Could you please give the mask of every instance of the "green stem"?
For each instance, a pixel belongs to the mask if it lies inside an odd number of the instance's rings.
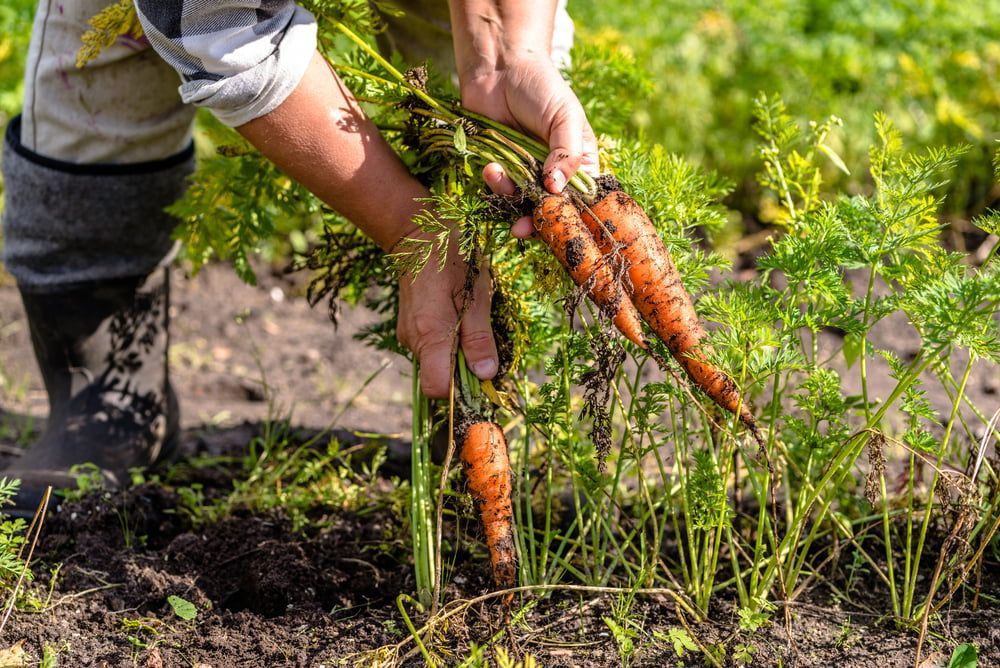
[[[412,400],[413,406],[412,429],[411,476],[411,529],[414,554],[415,575],[418,597],[425,607],[429,607],[433,604],[431,599],[434,586],[434,565],[433,524],[431,520],[430,479],[430,455],[428,447],[428,440],[431,431],[428,400],[421,393],[419,385],[419,366],[414,360],[412,374]]]
[[[430,107],[449,117],[449,120],[454,120],[454,115],[436,100],[424,91],[408,83],[403,75],[375,49],[341,22],[334,20],[333,24],[336,28],[396,79],[402,87],[413,94]]]
[[[917,575],[932,514],[937,482],[940,476],[940,470],[948,447],[958,411],[975,361],[975,354],[970,352],[959,389],[952,406],[945,432],[938,452],[935,471],[928,491],[928,495],[924,509],[924,514],[913,560],[910,590],[906,592],[906,599],[904,603],[904,617],[910,618],[917,580]]]
[[[333,20],[333,25],[396,80],[395,84],[388,80],[352,67],[343,65],[336,65],[337,69],[387,85],[395,85],[418,98],[431,109],[438,113],[434,116],[452,125],[461,118],[471,119],[487,128],[495,133],[494,137],[519,150],[523,155],[543,162],[549,153],[549,148],[539,141],[503,124],[471,111],[457,104],[446,105],[423,90],[407,82],[405,76],[398,70],[374,48],[340,21]],[[569,180],[569,185],[584,194],[593,192],[596,184],[591,176],[579,170]],[[413,112],[420,112],[414,108]]]
[[[902,375],[892,393],[868,421],[865,427],[849,437],[837,451],[827,468],[826,472],[805,499],[802,506],[781,542],[777,551],[768,564],[761,582],[761,591],[766,591],[774,581],[776,571],[780,569],[780,562],[783,555],[790,553],[792,546],[797,545],[812,508],[821,495],[823,490],[834,480],[845,475],[844,464],[855,461],[864,447],[865,439],[871,429],[877,425],[891,406],[933,361],[934,357],[943,350],[944,345],[927,354],[920,353],[911,363],[906,373]]]
[[[895,579],[894,558],[892,544],[891,524],[889,518],[889,501],[886,486],[884,471],[879,474],[880,495],[882,506],[882,519],[883,539],[886,556],[887,576],[893,612],[897,617],[901,614]]]

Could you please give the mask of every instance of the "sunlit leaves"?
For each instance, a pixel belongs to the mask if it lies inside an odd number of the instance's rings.
[[[573,46],[568,77],[573,83],[573,88],[586,112],[589,123],[598,134],[622,135],[633,115],[635,109],[648,100],[653,88],[651,73],[630,54],[623,50],[616,50],[595,40],[577,39]]]
[[[76,57],[76,67],[81,68],[96,59],[103,50],[111,46],[119,37],[126,35],[136,40],[140,39],[144,33],[136,12],[135,6],[132,0],[120,0],[107,6],[88,20],[89,29],[79,38],[82,43]]]
[[[12,519],[5,516],[0,516],[0,586],[9,587],[24,573],[29,579],[32,575],[27,563],[23,561],[21,552],[23,548],[27,526],[26,520],[20,518]],[[0,506],[12,505],[20,486],[20,480],[0,476]]]
[[[329,30],[334,21],[341,22],[355,32],[361,35],[373,35],[380,32],[384,29],[384,23],[380,13],[398,14],[399,10],[389,3],[381,2],[372,2],[368,0],[302,0],[301,5],[317,17],[319,25],[324,29]]]
[[[186,255],[196,270],[214,257],[231,260],[240,278],[249,283],[256,281],[250,258],[282,230],[302,227],[304,222],[312,222],[318,227],[325,215],[336,216],[317,199],[288,177],[231,131],[217,130],[219,139],[223,142],[215,155],[201,159],[184,196],[167,210],[181,221],[174,236],[183,242]]]
[[[625,188],[642,206],[658,229],[671,240],[685,248],[690,244],[684,233],[697,228],[716,229],[726,222],[726,211],[718,202],[732,189],[731,184],[717,174],[709,172],[677,155],[669,153],[661,146],[635,142],[621,146],[614,156],[612,168]]]
[[[989,234],[1000,235],[1000,212],[994,211],[990,211],[990,212],[982,216],[977,217],[972,220],[973,224]]]
[[[902,434],[902,441],[911,448],[918,451],[929,454],[935,454],[939,448],[939,440],[927,431],[917,427],[912,427]]]
[[[816,208],[821,202],[822,172],[817,151],[843,171],[848,171],[842,160],[825,142],[832,129],[843,124],[838,117],[831,116],[821,123],[810,122],[805,132],[786,111],[785,104],[779,96],[761,94],[753,101],[754,130],[762,140],[756,151],[763,162],[763,169],[758,175],[758,183],[775,192],[783,212],[774,222],[795,228],[800,217]]]

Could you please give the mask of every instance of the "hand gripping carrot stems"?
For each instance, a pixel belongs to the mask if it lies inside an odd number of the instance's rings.
[[[705,333],[668,251],[642,208],[624,191],[616,189],[593,202],[598,189],[593,177],[579,171],[568,180],[567,194],[551,195],[538,185],[542,180],[539,165],[544,163],[549,148],[537,140],[503,124],[471,112],[454,100],[436,98],[424,87],[428,77],[403,74],[342,23],[335,26],[388,73],[392,81],[347,68],[352,74],[366,76],[380,85],[390,85],[407,95],[400,107],[408,112],[407,131],[419,153],[418,161],[435,155],[460,162],[467,170],[469,158],[499,163],[525,196],[534,200],[533,222],[538,233],[578,285],[588,285],[588,295],[627,338],[641,348],[648,348],[636,316],[638,312],[696,385],[724,409],[736,415],[762,444],[754,417],[733,379],[708,361],[704,344]],[[614,274],[612,253],[620,249],[629,280],[624,287]],[[581,231],[580,220],[591,228]]]

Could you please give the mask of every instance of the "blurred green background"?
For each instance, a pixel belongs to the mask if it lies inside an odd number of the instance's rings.
[[[751,126],[751,101],[758,92],[780,93],[792,116],[820,120],[833,113],[845,123],[829,140],[851,171],[851,176],[839,175],[831,163],[825,186],[853,193],[867,188],[867,150],[874,136],[873,113],[884,110],[902,132],[908,147],[966,143],[973,146],[958,168],[944,208],[959,232],[973,232],[964,222],[1000,198],[989,164],[1000,134],[1000,1],[946,0],[724,0],[636,0],[610,6],[598,0],[570,0],[581,42],[598,44],[631,56],[652,78],[650,94],[634,105],[629,124],[650,139],[728,177],[737,186],[727,203],[742,214],[748,226],[774,217],[770,198],[759,191],[753,175],[759,165],[753,149],[757,141]]]
[[[5,0],[0,6],[0,122],[6,125],[7,120],[19,110],[23,91],[23,72],[27,51],[35,0]]]
[[[638,134],[727,177],[736,187],[728,199],[737,234],[774,218],[769,196],[756,185],[756,138],[751,125],[751,100],[760,92],[781,94],[792,116],[820,120],[833,113],[844,121],[828,142],[851,170],[851,176],[840,174],[831,163],[827,187],[854,193],[867,188],[866,153],[874,135],[872,117],[876,110],[885,110],[901,130],[910,149],[926,145],[968,143],[974,147],[963,159],[946,201],[946,212],[961,232],[963,221],[995,203],[999,196],[989,163],[1000,133],[1000,0],[969,2],[962,0],[721,0],[638,0],[612,4],[598,0],[570,0],[570,11],[576,22],[580,58],[594,61],[581,82],[581,95],[597,120],[613,118],[604,129]],[[5,0],[0,9],[0,122],[16,112],[20,101],[22,72],[34,3],[30,0]],[[609,57],[618,62],[602,71],[600,59]]]

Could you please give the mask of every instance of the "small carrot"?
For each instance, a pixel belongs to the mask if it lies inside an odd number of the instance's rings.
[[[514,540],[510,474],[506,439],[500,425],[490,421],[478,421],[471,424],[465,430],[460,451],[460,456],[468,483],[470,493],[475,503],[484,528],[486,544],[490,554],[493,577],[497,587],[511,588],[516,584],[517,560]]]
[[[611,253],[617,244],[628,269],[629,280],[627,288],[635,307],[696,385],[719,405],[734,414],[757,436],[756,422],[734,381],[724,372],[707,361],[701,344],[706,335],[672,258],[649,218],[639,204],[625,192],[614,189],[588,209],[582,211],[581,217],[603,254]]]
[[[535,230],[565,268],[577,285],[590,285],[588,295],[614,323],[623,335],[642,349],[648,348],[643,335],[640,316],[616,279],[613,272],[581,218],[580,213],[571,199],[565,194],[545,195],[534,209],[533,220]]]

